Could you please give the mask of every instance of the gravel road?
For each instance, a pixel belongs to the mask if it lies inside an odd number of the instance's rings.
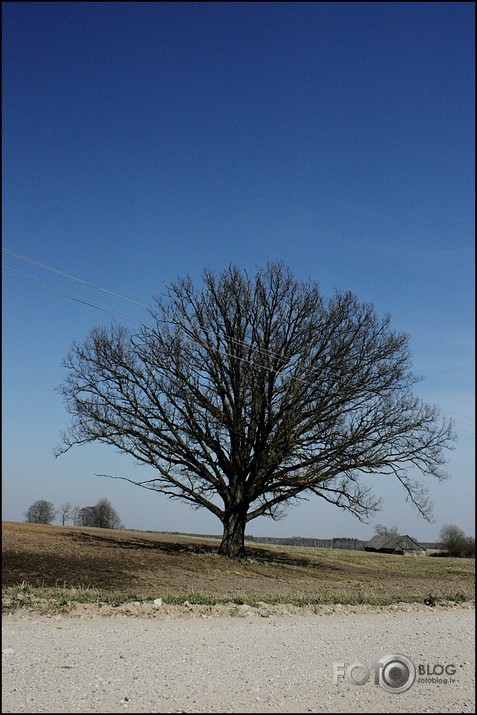
[[[69,616],[42,616],[17,612],[3,617],[2,663],[3,667],[2,713],[228,713],[460,713],[475,712],[474,671],[474,610],[469,608],[431,609],[417,611],[355,612],[277,616],[265,610],[258,615],[244,608],[239,617],[174,617],[159,615],[153,618],[125,616],[76,618]],[[349,675],[356,681],[365,679],[369,668],[369,679],[359,686],[340,674],[356,662]],[[375,683],[375,672],[381,673],[381,683]],[[381,669],[374,665],[386,656]],[[413,666],[417,675],[412,683]]]

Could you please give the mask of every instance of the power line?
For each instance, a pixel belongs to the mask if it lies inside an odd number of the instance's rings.
[[[82,298],[77,295],[36,278],[30,276],[10,267],[3,266],[2,269],[6,274],[40,288],[53,292],[82,304],[101,310],[109,314],[114,314],[126,319],[134,321],[146,327],[153,327],[150,323],[146,323],[142,320],[124,314],[114,309]],[[219,354],[227,356],[248,364],[252,366],[257,366],[256,362],[229,352],[225,350],[220,350],[208,344],[207,349],[215,351]],[[251,348],[250,344],[231,337],[230,341]],[[279,356],[261,347],[260,352],[277,357]],[[164,323],[179,326],[174,320],[163,321]],[[198,339],[192,337],[191,340],[199,345],[204,345]],[[271,372],[276,371],[262,364],[261,368]],[[305,384],[306,381],[295,376],[291,376],[296,380]],[[81,282],[91,286],[93,285],[81,280]],[[113,294],[120,298],[119,294]],[[129,301],[136,303],[136,301]]]
[[[9,250],[2,247],[2,252],[18,259],[34,265],[48,271],[52,272],[68,279],[93,288],[97,290],[138,306],[148,310],[152,307],[145,304],[127,297],[84,280],[63,272],[59,270],[30,258]]]
[[[475,423],[475,418],[461,415],[457,413],[451,411],[447,411],[456,417],[459,417],[463,419],[458,419],[454,421],[459,422],[464,425],[467,421],[469,424],[469,426],[473,426],[469,423]]]
[[[2,252],[13,257],[59,275],[66,278],[108,294],[120,299],[147,309],[149,311],[153,310],[152,306],[137,301],[107,289],[101,287],[37,261],[33,259],[17,253],[8,249],[2,248]],[[236,344],[248,348],[252,347],[249,343],[230,336],[230,341]],[[261,353],[273,358],[281,358],[282,356],[264,348],[260,348]],[[104,307],[101,308],[96,304],[91,307],[96,307],[104,310],[109,313],[114,313],[121,315],[118,311]],[[223,354],[248,362],[253,365],[253,362],[239,357],[223,351]],[[72,295],[65,292],[64,295],[78,302],[86,302]],[[14,277],[20,277],[20,273],[10,268],[11,272],[18,274]],[[62,293],[61,289],[57,289],[52,292]],[[133,318],[129,318],[137,322],[143,322]],[[173,320],[167,322],[177,325]],[[142,324],[152,327],[150,324]],[[26,273],[21,275],[26,276]],[[36,279],[31,279],[31,282]]]
[[[2,266],[2,270],[9,275],[32,285],[102,311],[138,323],[147,327],[152,327],[152,325],[132,316],[122,313],[116,309],[91,301],[51,284],[17,270],[8,266]],[[130,303],[144,308],[150,311],[152,307],[123,295],[71,275],[35,260],[2,247],[2,252],[8,255],[73,281]],[[453,422],[461,425],[460,430],[473,430],[473,425],[462,420],[474,421],[474,418],[465,416],[446,410],[441,410],[448,415],[454,415]],[[241,357],[224,350],[207,346],[220,354],[237,359],[253,366],[257,366],[257,363],[244,357]],[[279,358],[283,356],[261,347],[260,352],[273,358]],[[249,343],[231,337],[230,341],[248,348],[252,347]],[[475,435],[455,431],[459,436],[474,439]],[[273,368],[261,365],[262,369],[273,371]],[[164,321],[177,326],[174,320]],[[199,345],[202,343],[196,339],[191,339]],[[294,377],[301,382],[306,382],[300,378]],[[454,419],[458,417],[463,419]]]
[[[3,266],[2,269],[4,273],[36,287],[55,293],[79,303],[92,307],[110,314],[114,314],[126,319],[134,321],[144,325],[143,321],[123,313],[110,307],[86,299],[63,289],[41,280],[33,277],[11,268]]]

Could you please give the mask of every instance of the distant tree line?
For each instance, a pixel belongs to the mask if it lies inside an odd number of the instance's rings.
[[[83,507],[75,506],[68,502],[62,504],[57,509],[52,502],[41,499],[34,502],[24,514],[26,521],[30,523],[47,524],[51,524],[57,517],[63,526],[69,523],[75,526],[86,526],[99,528],[120,529],[125,529],[119,516],[108,499],[102,498],[93,506],[87,506]]]
[[[292,546],[356,550],[364,550],[369,541],[350,537],[337,537],[329,539],[296,536],[292,537],[284,537],[258,536],[246,535],[245,542]],[[198,534],[175,531],[160,532],[147,530],[150,533],[166,533],[172,535],[188,535],[186,536],[214,539],[218,539],[223,538],[217,534]],[[378,523],[375,527],[375,535],[392,536],[398,535],[399,532],[397,526],[387,527]],[[427,550],[437,550],[441,548],[440,542],[421,542],[414,538],[414,540],[423,548]]]
[[[339,537],[331,539],[327,539],[300,537],[260,537],[246,536],[246,542],[270,543],[280,545],[284,545],[306,547],[327,548],[357,550],[363,550],[367,542],[357,539],[346,537]]]

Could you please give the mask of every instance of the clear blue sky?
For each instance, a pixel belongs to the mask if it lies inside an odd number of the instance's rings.
[[[424,540],[436,540],[443,523],[457,523],[468,534],[474,534],[474,101],[474,3],[152,2],[3,2],[3,520],[21,520],[30,503],[41,498],[85,506],[107,496],[128,528],[221,533],[216,517],[122,482],[96,477],[97,472],[144,478],[145,470],[105,445],[78,447],[56,460],[52,453],[70,419],[56,388],[66,375],[61,363],[73,341],[81,341],[93,326],[117,320],[133,328],[150,317],[144,307],[174,279],[189,273],[197,283],[205,267],[220,271],[231,263],[250,271],[281,258],[300,278],[317,280],[325,297],[345,289],[392,317],[392,327],[409,333],[415,373],[423,377],[415,392],[455,419],[459,439],[446,467],[451,477],[443,484],[428,480],[435,521],[428,525],[406,501],[401,487],[389,478],[374,478],[375,492],[384,499],[383,509],[368,526],[318,498],[291,509],[284,521],[251,521],[247,533],[258,535],[370,538],[379,522]]]

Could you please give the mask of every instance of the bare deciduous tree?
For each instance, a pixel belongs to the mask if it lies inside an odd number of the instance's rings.
[[[260,516],[280,517],[286,504],[313,494],[365,520],[380,504],[359,477],[368,474],[392,475],[401,482],[405,495],[426,519],[431,515],[425,487],[414,475],[443,478],[444,453],[455,438],[451,422],[442,417],[438,408],[422,402],[411,391],[418,379],[412,374],[407,335],[390,330],[390,317],[378,318],[372,305],[360,303],[350,292],[339,292],[326,301],[315,282],[299,282],[282,263],[271,263],[252,279],[232,265],[218,276],[206,269],[201,290],[188,277],[171,284],[166,299],[156,298],[152,324],[145,324],[132,335],[124,327],[94,328],[83,344],[75,343],[66,360],[67,375],[60,389],[73,420],[55,454],[59,455],[73,446],[97,441],[108,444],[157,470],[157,477],[139,482],[124,476],[110,475],[210,510],[223,524],[222,554],[235,557],[243,555],[246,523]]]
[[[57,512],[52,502],[42,499],[34,502],[25,513],[26,521],[31,523],[50,524],[55,518]]]
[[[58,512],[62,522],[62,525],[65,525],[66,521],[73,520],[73,506],[70,502],[66,502],[60,505]]]
[[[78,517],[79,525],[101,528],[118,529],[124,528],[118,515],[107,498],[103,498],[98,501],[96,505],[80,508]]]
[[[467,537],[464,531],[459,527],[453,524],[447,524],[442,527],[439,535],[441,544],[443,548],[450,556],[459,557],[475,557],[475,539],[472,537]]]
[[[381,524],[377,524],[375,527],[375,534],[381,536],[394,536],[398,535],[398,528],[395,526],[391,527],[387,527]]]
[[[72,522],[74,526],[78,526],[81,525],[80,522],[80,517],[81,507],[75,505],[72,510],[72,514],[71,516]]]

